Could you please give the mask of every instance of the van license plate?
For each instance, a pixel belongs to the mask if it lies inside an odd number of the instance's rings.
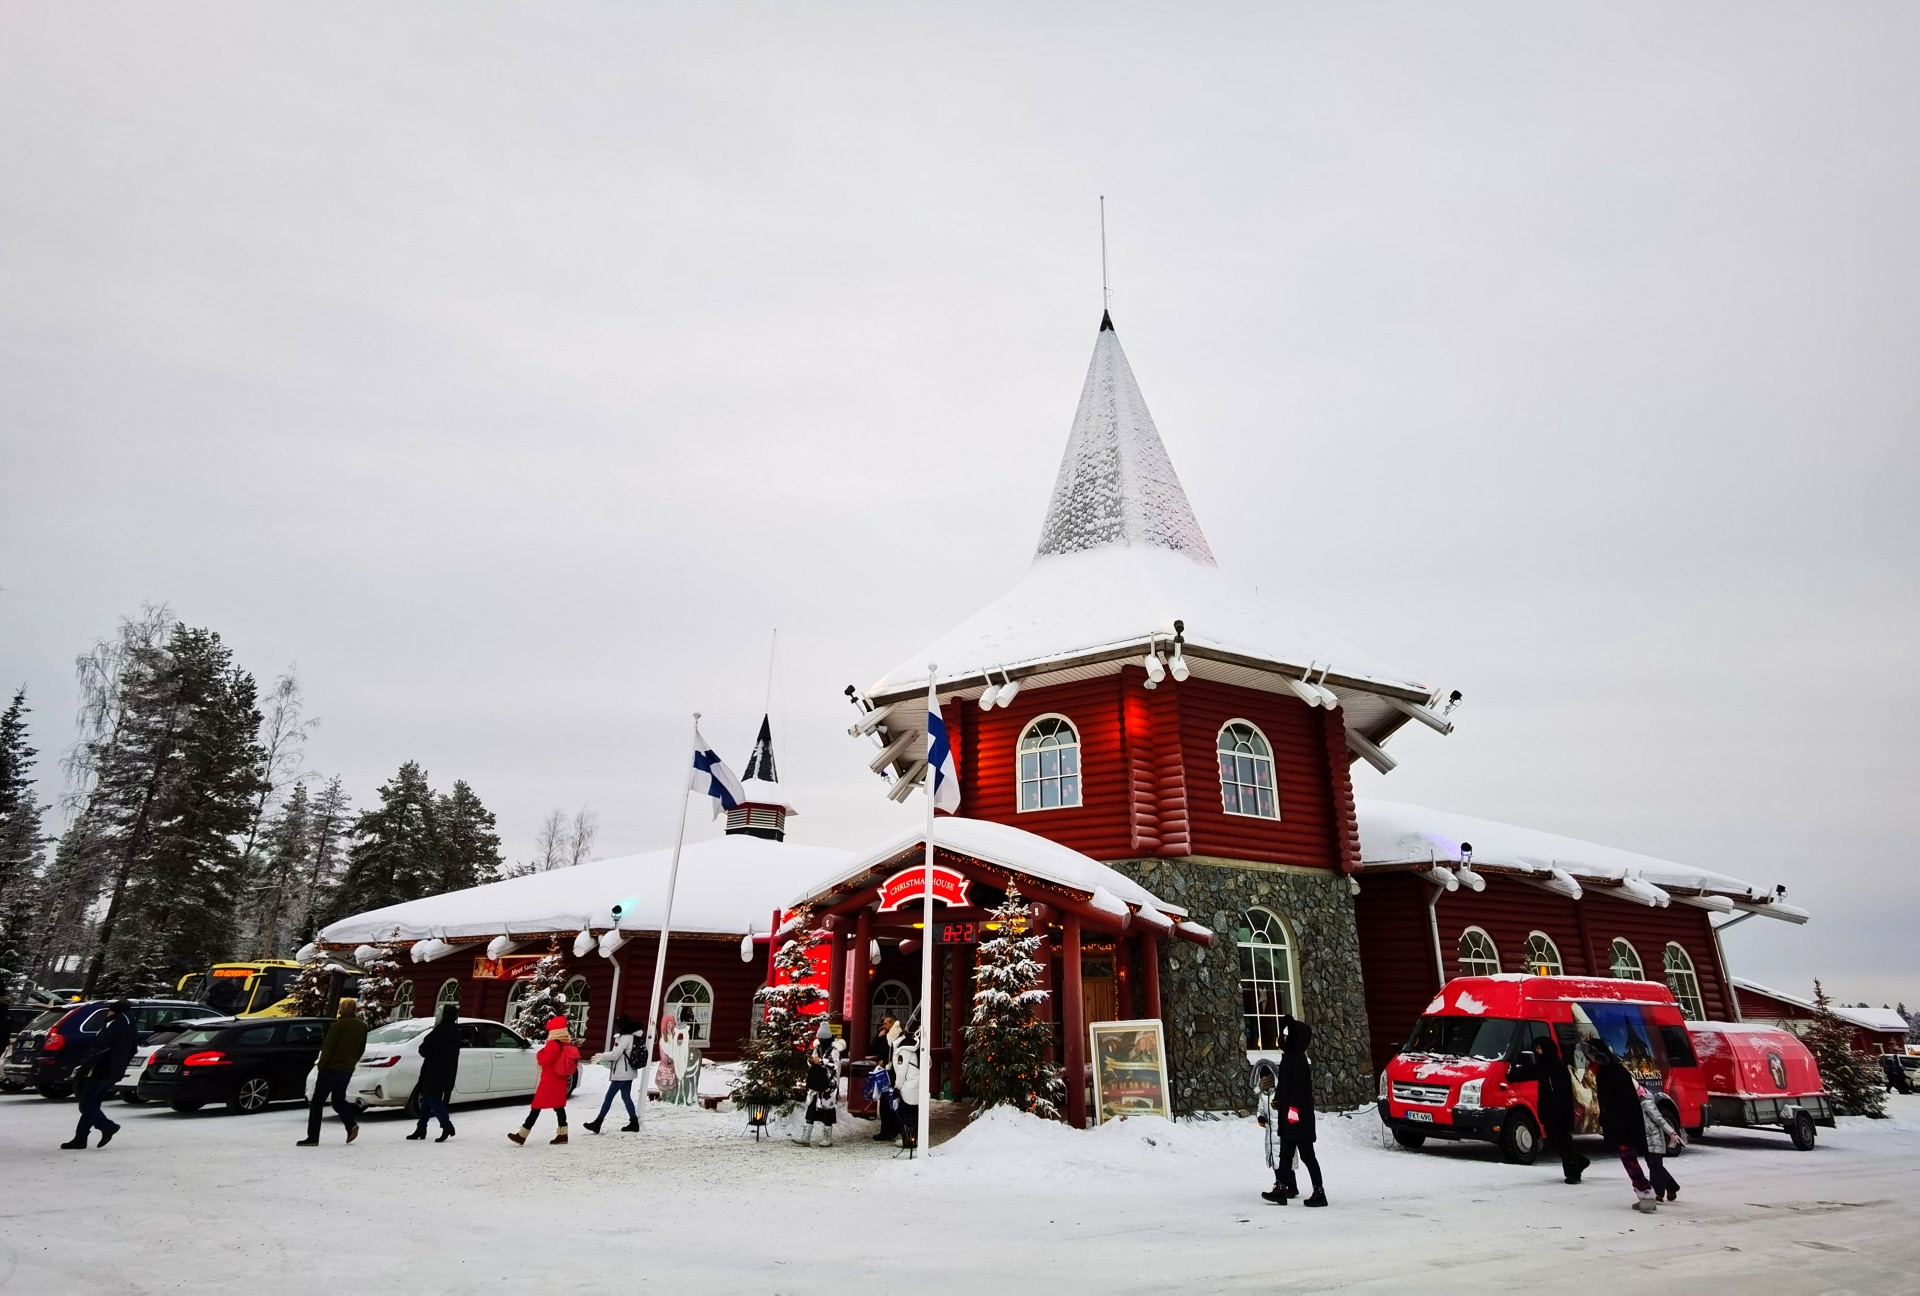
[[[1421,1122],[1432,1123],[1434,1119],[1433,1115],[1428,1112],[1413,1110],[1407,1111],[1407,1118],[1412,1121]]]

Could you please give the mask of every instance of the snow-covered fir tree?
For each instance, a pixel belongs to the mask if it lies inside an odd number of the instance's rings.
[[[308,853],[306,873],[299,886],[288,928],[296,943],[314,938],[335,893],[339,888],[346,869],[346,846],[352,827],[351,807],[340,777],[336,774],[312,801],[310,816],[311,847]]]
[[[1031,929],[1030,908],[1011,884],[1002,903],[993,910],[987,922],[995,934],[978,945],[972,1015],[967,1029],[963,1071],[966,1091],[978,1111],[1003,1104],[1049,1119],[1059,1119],[1064,1090],[1057,1070],[1046,1063],[1046,1053],[1052,1042],[1052,1025],[1041,1016],[1049,993],[1040,987],[1042,968],[1036,957],[1041,937]]]
[[[329,1015],[334,961],[322,952],[303,963],[287,990],[287,996],[291,1001],[291,1015],[309,1017]]]
[[[43,806],[38,802],[32,772],[37,751],[28,745],[26,692],[22,688],[0,718],[0,993],[11,989],[15,980],[26,974],[29,955],[29,931],[46,839],[42,825]]]
[[[508,1023],[519,1033],[532,1041],[545,1040],[548,1021],[554,1016],[565,1015],[567,1007],[564,989],[568,976],[566,957],[562,951],[557,937],[552,937],[548,951],[535,966],[529,980],[529,987],[513,1022]]]
[[[1879,1068],[1852,1050],[1853,1028],[1836,1015],[1820,981],[1815,979],[1814,1015],[1803,1039],[1816,1061],[1826,1091],[1840,1114],[1876,1117],[1885,1117],[1885,1083]]]
[[[756,1009],[764,1012],[758,1033],[742,1044],[744,1070],[741,1083],[732,1094],[737,1108],[765,1104],[784,1116],[806,1098],[807,1056],[822,1017],[803,1011],[826,1000],[826,993],[806,981],[814,973],[810,952],[816,935],[811,909],[804,907],[793,915],[789,936],[774,955],[775,981],[756,995]]]
[[[363,965],[365,970],[359,981],[357,1005],[361,1017],[370,1028],[386,1024],[393,1016],[403,969],[401,960],[406,947],[383,946],[369,964]]]
[[[378,791],[380,807],[361,812],[354,823],[346,870],[325,905],[325,919],[498,880],[501,860],[494,816],[464,781],[456,781],[452,794],[438,795],[429,787],[427,772],[410,760]]]
[[[262,959],[277,958],[292,944],[293,930],[290,919],[309,868],[314,841],[312,806],[304,783],[298,783],[268,823],[258,848],[258,861],[254,873],[253,957]]]

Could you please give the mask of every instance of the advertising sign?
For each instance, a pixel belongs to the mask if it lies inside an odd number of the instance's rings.
[[[475,956],[472,976],[476,979],[520,979],[531,976],[542,955],[510,955],[497,959],[490,959],[483,956]]]
[[[925,865],[921,864],[900,870],[879,886],[879,911],[884,912],[896,909],[909,901],[920,901],[925,895]],[[936,902],[955,907],[968,906],[969,879],[955,870],[936,865],[932,871],[933,897]]]
[[[1099,1123],[1112,1118],[1142,1115],[1171,1116],[1162,1022],[1158,1018],[1090,1023],[1090,1056],[1093,1060],[1094,1104]]]

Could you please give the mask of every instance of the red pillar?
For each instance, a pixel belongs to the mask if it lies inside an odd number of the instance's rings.
[[[844,1026],[846,975],[847,934],[844,929],[844,920],[837,920],[835,928],[831,934],[827,1015],[829,1021],[840,1020]]]
[[[1153,933],[1142,931],[1140,935],[1142,946],[1142,981],[1144,992],[1144,1014],[1146,1018],[1158,1019],[1162,1017],[1160,984],[1159,955],[1160,941]]]
[[[952,949],[952,961],[950,970],[949,1075],[953,1098],[958,1099],[964,1096],[963,1067],[965,1030],[970,1006],[967,993],[967,946],[955,945]]]
[[[870,1019],[871,967],[870,953],[872,937],[871,910],[864,908],[858,912],[854,936],[855,941],[851,1011],[848,1018],[849,1057],[853,1059],[867,1059],[869,1044],[872,1035]]]
[[[1083,1128],[1086,1122],[1084,1013],[1082,984],[1080,919],[1070,912],[1062,916],[1062,1034],[1064,1067],[1067,1090],[1068,1122],[1072,1128]]]

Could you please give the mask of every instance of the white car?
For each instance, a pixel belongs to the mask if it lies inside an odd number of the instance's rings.
[[[115,1085],[110,1095],[136,1105],[147,1101],[138,1096],[138,1081],[154,1050],[170,1043],[189,1026],[202,1026],[210,1022],[228,1020],[224,1016],[211,1013],[204,1017],[178,1019],[154,1031],[145,1042],[139,1045],[122,1080]]]
[[[452,1104],[531,1096],[540,1080],[535,1046],[497,1020],[459,1018],[461,1049]],[[384,1025],[368,1032],[366,1048],[347,1086],[347,1099],[362,1108],[410,1106],[422,1063],[418,1044],[435,1022],[431,1017],[418,1017]],[[305,1091],[311,1101],[317,1077],[317,1067],[309,1070]]]

